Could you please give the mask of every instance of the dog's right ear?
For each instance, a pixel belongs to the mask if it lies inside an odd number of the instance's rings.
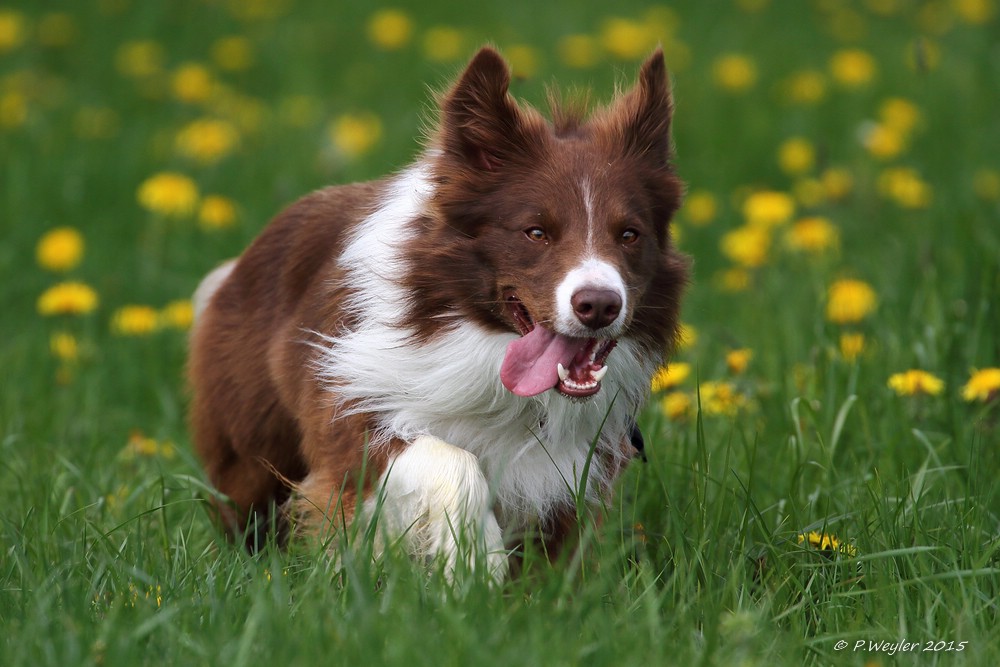
[[[638,81],[632,90],[620,99],[613,108],[621,146],[627,153],[648,158],[658,167],[669,166],[672,152],[671,129],[673,106],[669,77],[661,48],[657,48],[640,68]]]
[[[497,171],[505,165],[525,156],[533,145],[533,125],[508,93],[511,77],[507,64],[495,49],[484,47],[477,52],[455,84],[445,95],[442,104],[442,144],[445,151],[482,171]]]

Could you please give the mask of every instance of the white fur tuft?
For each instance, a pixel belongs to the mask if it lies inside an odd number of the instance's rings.
[[[217,267],[208,274],[202,280],[196,289],[192,298],[194,314],[194,320],[197,322],[204,311],[207,307],[211,299],[233,271],[237,260],[233,259],[226,262]]]

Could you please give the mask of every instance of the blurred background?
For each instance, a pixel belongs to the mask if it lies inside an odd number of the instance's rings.
[[[208,491],[186,434],[184,370],[193,289],[212,266],[239,253],[278,211],[313,188],[388,175],[414,160],[435,117],[434,99],[481,44],[495,44],[513,66],[512,95],[544,110],[546,87],[589,91],[596,105],[632,83],[640,61],[662,44],[674,86],[676,165],[689,190],[674,223],[675,242],[694,259],[694,277],[683,308],[684,339],[671,364],[655,377],[649,407],[641,416],[650,464],[630,468],[605,531],[614,534],[604,576],[502,600],[483,594],[481,623],[434,624],[471,613],[459,605],[443,618],[428,613],[418,585],[391,627],[413,627],[412,647],[439,633],[449,654],[556,664],[601,654],[606,664],[644,664],[667,651],[706,660],[715,645],[725,646],[719,660],[751,665],[757,655],[831,663],[830,637],[887,638],[918,628],[913,640],[970,639],[981,664],[995,664],[998,546],[997,446],[1000,390],[1000,8],[995,0],[750,0],[651,2],[328,2],[316,0],[0,0],[0,465],[0,540],[5,546],[0,606],[13,664],[98,664],[116,654],[123,665],[173,658],[180,664],[239,664],[258,654],[284,657],[297,640],[314,665],[334,641],[367,658],[385,644],[379,622],[355,638],[332,632],[324,612],[372,619],[383,579],[344,589],[311,560],[249,559],[222,546],[202,506]],[[287,630],[272,646],[243,627],[248,616]],[[434,657],[400,642],[400,655]],[[511,628],[520,628],[523,645],[508,642]]]

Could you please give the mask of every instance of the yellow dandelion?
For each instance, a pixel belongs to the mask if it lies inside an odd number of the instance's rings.
[[[763,228],[746,225],[725,233],[720,240],[720,248],[723,254],[729,259],[740,266],[747,269],[758,268],[768,261],[771,244],[771,237],[769,231]]]
[[[752,349],[744,348],[729,350],[726,354],[726,361],[727,369],[734,375],[740,375],[745,372],[753,356]]]
[[[797,203],[807,208],[814,208],[819,206],[827,201],[826,189],[823,185],[822,181],[817,178],[805,177],[796,180],[792,187],[792,192]]]
[[[984,25],[988,23],[996,16],[997,10],[997,4],[995,0],[952,0],[951,4],[960,19],[970,24],[977,25]]]
[[[742,214],[749,225],[768,229],[775,226],[789,222],[795,211],[795,199],[787,193],[778,191],[758,191],[747,197],[742,206]]]
[[[538,50],[531,46],[524,44],[516,44],[505,48],[505,54],[510,64],[513,76],[520,78],[530,78],[534,76],[539,68],[540,58]]]
[[[125,447],[120,453],[120,457],[124,459],[129,460],[140,457],[148,457],[155,456],[159,445],[155,439],[146,436],[139,432],[133,432],[130,436]]]
[[[873,288],[866,282],[854,279],[843,279],[835,281],[829,288],[826,309],[826,319],[835,324],[850,324],[860,322],[873,312],[877,305],[877,296]]]
[[[208,108],[214,115],[231,120],[238,129],[251,133],[258,131],[267,119],[269,111],[265,104],[260,100],[233,90],[223,86],[218,86],[215,91],[212,98],[208,103]]]
[[[671,239],[674,245],[678,247],[682,246],[684,238],[684,228],[679,225],[673,225],[670,229]]]
[[[239,142],[240,137],[236,127],[227,121],[208,118],[193,121],[182,128],[175,137],[175,145],[178,152],[182,155],[203,164],[214,164],[233,151]]]
[[[822,254],[839,248],[839,233],[836,226],[824,217],[815,216],[800,219],[789,228],[786,238],[788,245],[794,250],[814,254]]]
[[[828,198],[835,201],[844,199],[853,191],[854,180],[850,171],[844,168],[836,167],[830,167],[823,171],[820,177],[820,181]]]
[[[866,339],[863,333],[850,333],[846,332],[841,334],[839,341],[839,347],[842,358],[849,363],[853,362],[866,350]]]
[[[409,15],[401,10],[395,9],[386,9],[375,12],[368,20],[367,33],[370,40],[376,47],[389,51],[398,50],[406,46],[410,41],[413,31],[413,22]]]
[[[144,336],[155,332],[159,327],[159,315],[154,308],[144,305],[126,305],[116,310],[113,314],[111,320],[111,331],[117,335],[126,336]]]
[[[68,281],[50,287],[38,298],[37,309],[42,316],[63,315],[82,315],[93,311],[98,306],[98,295],[91,287],[81,282],[73,281]]]
[[[823,72],[811,69],[794,72],[783,84],[784,95],[789,103],[804,105],[813,105],[822,101],[826,94],[827,82]]]
[[[66,272],[78,266],[83,256],[85,243],[82,234],[73,227],[59,227],[48,232],[42,236],[36,247],[36,260],[41,267],[47,270],[55,272]]]
[[[163,72],[165,53],[161,44],[151,40],[136,40],[123,43],[117,50],[115,57],[115,64],[118,71],[123,75],[133,78],[147,78]]]
[[[465,37],[461,31],[455,28],[447,26],[435,26],[428,29],[425,33],[422,40],[422,50],[426,58],[433,62],[452,62],[461,57],[465,49]]]
[[[877,187],[880,194],[903,208],[912,209],[918,209],[925,208],[930,205],[933,195],[931,187],[928,183],[924,181],[914,169],[907,167],[894,167],[883,170],[879,175],[877,181]]]
[[[53,333],[50,338],[50,350],[53,355],[62,362],[71,363],[76,362],[79,357],[79,345],[77,339],[72,333],[62,331]]]
[[[9,52],[19,47],[25,40],[27,32],[26,19],[22,13],[6,8],[0,8],[0,53]]]
[[[191,62],[183,64],[174,71],[171,77],[171,89],[176,99],[188,103],[199,103],[206,102],[212,95],[216,87],[216,82],[211,72],[202,64]]]
[[[558,42],[557,49],[561,62],[568,67],[580,69],[593,67],[599,60],[598,42],[594,37],[584,34],[573,34],[562,37]]]
[[[985,201],[996,201],[1000,200],[1000,170],[988,168],[981,168],[974,173],[972,183],[973,190],[977,196]]]
[[[104,499],[109,509],[114,510],[120,509],[127,501],[129,494],[129,489],[127,485],[121,483],[116,490],[106,495]]]
[[[815,164],[816,152],[811,142],[801,137],[792,137],[783,142],[778,148],[778,164],[785,173],[791,175],[800,175],[811,170]]]
[[[871,83],[877,73],[877,67],[874,58],[867,52],[860,49],[853,48],[839,50],[830,58],[829,65],[831,75],[835,81],[845,88],[861,88]]]
[[[681,323],[678,333],[678,350],[682,350],[689,349],[695,346],[698,340],[698,331],[694,326],[685,323]]]
[[[22,126],[27,120],[29,111],[28,100],[22,92],[16,90],[12,90],[0,95],[0,127],[13,128]]]
[[[899,97],[891,97],[884,100],[880,106],[879,113],[880,121],[886,126],[891,128],[905,136],[914,131],[922,120],[921,110],[912,101]]]
[[[137,192],[137,201],[145,208],[154,213],[169,217],[183,217],[193,213],[198,203],[199,195],[197,186],[193,180],[182,174],[174,172],[162,172],[145,180],[140,186]]]
[[[684,382],[689,376],[691,372],[691,368],[690,364],[683,362],[673,362],[658,369],[654,375],[651,382],[651,390],[654,392],[659,392],[674,388]]]
[[[237,209],[232,199],[219,195],[207,195],[202,200],[198,212],[198,222],[200,227],[207,230],[225,229],[233,226],[237,218]]]
[[[670,419],[676,421],[682,420],[691,415],[693,402],[691,398],[688,394],[679,391],[675,391],[667,394],[660,400],[659,405],[662,413]]]
[[[739,54],[726,54],[719,57],[714,61],[712,70],[714,83],[724,91],[732,93],[743,93],[750,89],[757,83],[757,67],[753,60],[747,56]]]
[[[166,459],[173,459],[176,455],[176,449],[172,443],[168,441],[161,442],[145,435],[139,431],[132,431],[126,444],[118,456],[125,460],[133,460],[139,458],[149,458],[158,457]]]
[[[721,271],[715,275],[714,281],[720,290],[731,293],[736,293],[745,291],[750,287],[752,280],[751,274],[747,269],[740,267],[733,267],[728,269]]]
[[[77,26],[71,13],[61,12],[51,12],[43,15],[38,22],[37,33],[39,45],[49,48],[64,48],[71,45],[76,39],[78,34]]]
[[[883,123],[870,123],[863,128],[861,134],[861,143],[870,154],[877,159],[888,160],[898,157],[906,148],[906,141],[903,133],[891,126]]]
[[[699,390],[699,398],[702,411],[707,415],[733,416],[748,405],[746,397],[735,389],[734,384],[723,381],[708,381],[701,383]]]
[[[154,587],[150,585],[146,595],[146,599],[155,598],[156,606],[159,607],[162,605],[162,587],[158,584]]]
[[[963,386],[962,393],[964,400],[971,402],[974,401],[986,402],[1000,396],[1000,368],[992,367],[973,371],[968,382]]]
[[[339,116],[330,126],[329,133],[335,147],[339,153],[349,158],[357,157],[367,152],[380,140],[382,133],[382,123],[378,116],[370,112],[359,112]]]
[[[253,47],[249,39],[243,36],[228,36],[219,38],[212,43],[210,50],[212,60],[219,69],[226,71],[244,71],[250,68],[254,63]]]
[[[658,40],[648,24],[620,17],[611,17],[602,22],[599,37],[601,45],[608,54],[617,59],[624,60],[636,60],[646,55],[656,44]]]
[[[840,539],[833,535],[822,533],[816,531],[812,531],[807,534],[799,534],[797,540],[800,545],[806,544],[811,548],[823,552],[831,556],[839,553],[845,555],[852,557],[857,556],[857,551],[854,546],[846,543],[842,543]]]
[[[703,190],[696,190],[687,195],[684,202],[681,214],[688,222],[695,226],[703,226],[709,224],[716,218],[718,206],[715,196],[711,193]]]
[[[892,374],[888,379],[887,386],[900,396],[909,396],[924,395],[935,396],[940,394],[944,388],[944,382],[939,378],[925,371],[917,369],[911,369],[904,372]]]
[[[162,309],[159,315],[159,320],[162,326],[180,330],[186,330],[190,328],[193,322],[194,316],[193,303],[188,299],[171,301]]]

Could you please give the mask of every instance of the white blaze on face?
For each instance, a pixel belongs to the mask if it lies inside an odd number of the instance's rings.
[[[594,226],[595,222],[592,191],[589,178],[584,178],[581,182],[581,190],[587,222],[587,236],[586,249],[588,253],[593,253],[594,249]]]
[[[617,292],[621,299],[621,309],[615,320],[600,331],[602,338],[615,338],[621,333],[628,310],[627,293],[623,279],[618,270],[608,262],[592,256],[585,259],[573,269],[569,271],[556,288],[556,317],[554,328],[557,332],[569,336],[591,338],[597,333],[580,322],[573,310],[572,296],[581,289],[605,289]]]

